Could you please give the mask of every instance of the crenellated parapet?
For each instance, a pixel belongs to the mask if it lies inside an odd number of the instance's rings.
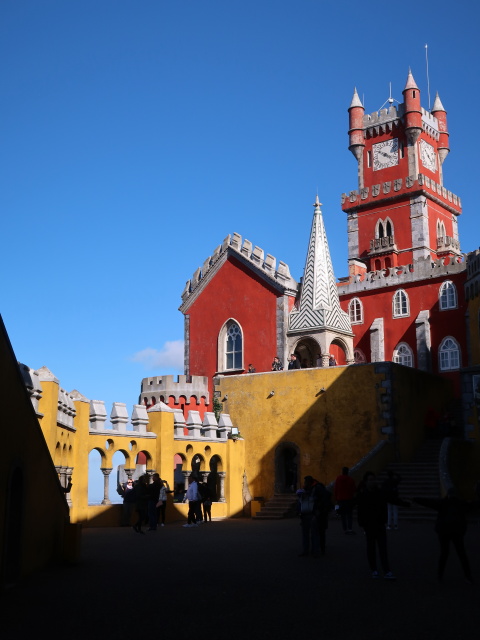
[[[341,200],[342,209],[347,212],[369,205],[377,199],[395,198],[420,191],[449,210],[456,215],[461,214],[461,199],[446,188],[420,173],[417,177],[413,176],[408,176],[405,180],[399,178],[392,181],[388,181],[374,185],[371,188],[365,187],[359,190],[353,190],[348,193],[350,194],[342,193]]]
[[[163,398],[163,402],[167,402],[170,396],[175,397],[175,403],[178,404],[182,396],[188,401],[194,396],[198,403],[202,397],[205,399],[205,404],[209,405],[208,376],[164,375],[160,376],[147,378],[142,379],[141,388],[141,392],[139,402],[142,404],[150,405]]]
[[[288,265],[281,261],[277,261],[275,257],[269,254],[265,255],[264,250],[254,245],[247,239],[243,240],[237,232],[232,235],[228,235],[225,239],[205,261],[202,266],[197,269],[190,280],[188,280],[182,294],[182,304],[180,311],[189,299],[209,276],[214,274],[229,255],[233,255],[242,262],[251,266],[265,279],[286,292],[290,292],[294,295],[297,289],[297,283],[291,276]]]
[[[145,437],[156,438],[156,434],[146,430],[149,420],[147,410],[144,405],[134,405],[130,418],[125,403],[113,402],[112,409],[110,415],[111,429],[106,426],[107,418],[107,414],[104,401],[96,400],[90,400],[89,425],[89,433],[92,434],[112,435],[130,437],[135,434]]]
[[[220,414],[218,422],[214,412],[206,412],[202,420],[199,411],[189,411],[187,419],[185,419],[183,412],[177,408],[174,412],[174,436],[175,440],[218,441],[225,441],[232,436],[233,425],[229,414]]]
[[[387,268],[385,269],[352,275],[348,284],[342,283],[339,289],[339,296],[392,286],[401,286],[418,281],[449,276],[465,271],[466,267],[465,255],[453,258],[442,258],[432,261],[430,257],[418,259],[412,264]]]

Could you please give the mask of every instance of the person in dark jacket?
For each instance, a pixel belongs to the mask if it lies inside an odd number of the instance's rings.
[[[357,495],[357,510],[358,524],[365,531],[366,542],[367,558],[372,574],[372,578],[378,578],[379,574],[377,568],[377,556],[376,552],[377,546],[384,577],[386,579],[396,579],[390,569],[387,550],[386,530],[385,529],[387,518],[387,501],[384,493],[378,486],[375,474],[370,471],[365,473],[362,483]]]
[[[147,518],[147,511],[149,495],[148,480],[146,473],[145,475],[140,476],[135,484],[135,492],[136,504],[135,506],[137,514],[137,520],[133,527],[134,530],[138,533],[145,534],[141,527]]]
[[[400,503],[399,490],[399,485],[402,479],[400,475],[389,469],[387,472],[387,477],[382,485],[382,490],[384,491],[387,501],[388,516],[387,523],[387,529],[398,529],[398,507]]]
[[[470,566],[464,545],[464,538],[467,528],[467,516],[469,512],[480,507],[480,500],[468,502],[460,499],[457,495],[455,489],[451,488],[443,499],[435,499],[424,497],[415,497],[413,502],[437,510],[437,516],[435,528],[440,544],[440,554],[438,562],[437,576],[439,581],[442,581],[447,560],[449,555],[450,543],[453,543],[461,564],[466,579],[469,583],[473,583]]]
[[[326,530],[328,526],[328,514],[332,507],[331,495],[322,483],[320,483],[311,476],[305,476],[303,489],[297,491],[298,504],[297,502],[298,512],[301,520],[302,536],[302,552],[299,557],[304,557],[311,554],[314,557],[325,554],[325,546]]]
[[[300,369],[301,365],[295,354],[291,354],[290,359],[288,366],[288,370]]]

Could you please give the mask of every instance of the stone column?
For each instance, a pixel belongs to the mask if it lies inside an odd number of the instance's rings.
[[[109,476],[112,470],[112,468],[102,468],[100,469],[104,475],[104,498],[101,503],[103,505],[110,505],[111,501],[109,499]]]
[[[418,315],[415,322],[417,350],[417,358],[418,360],[417,365],[419,369],[427,372],[431,371],[431,337],[429,317],[429,310],[422,310]]]
[[[218,473],[220,480],[220,493],[218,502],[226,502],[225,495],[225,479],[226,473],[224,472],[218,472]]]
[[[124,468],[124,471],[127,476],[128,479],[132,479],[135,471],[135,469],[129,468]]]

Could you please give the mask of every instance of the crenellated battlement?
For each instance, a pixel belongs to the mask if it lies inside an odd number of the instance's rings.
[[[151,404],[153,396],[158,401],[162,395],[166,402],[169,396],[173,396],[177,404],[182,396],[189,400],[192,396],[196,397],[198,402],[201,398],[205,398],[205,405],[210,403],[208,387],[208,377],[204,376],[193,376],[179,375],[177,376],[168,375],[146,378],[142,379],[141,388],[140,403],[144,404],[147,399],[147,404]]]
[[[442,277],[459,273],[466,270],[466,264],[465,255],[452,258],[442,258],[432,261],[429,257],[425,258],[421,258],[411,264],[387,268],[382,270],[367,272],[363,274],[356,274],[352,276],[348,284],[344,284],[343,279],[340,283],[338,291],[340,296],[376,289],[393,286],[398,287],[410,283],[423,280]]]
[[[377,127],[389,124],[398,126],[400,119],[404,113],[404,105],[399,103],[398,107],[392,104],[388,109],[382,109],[369,114],[365,114],[363,117],[363,125],[366,134],[372,134],[375,127]]]
[[[237,232],[232,235],[228,235],[224,240],[204,262],[202,266],[197,269],[190,280],[188,280],[181,296],[184,304],[208,276],[216,270],[216,266],[222,264],[228,253],[235,255],[244,262],[248,262],[261,272],[264,277],[272,281],[277,285],[294,293],[297,289],[297,283],[291,276],[288,265],[281,261],[277,262],[275,257],[269,254],[265,255],[263,250],[246,239],[242,243],[242,238]]]
[[[391,181],[384,182],[370,187],[365,187],[359,190],[351,190],[349,194],[343,193],[341,197],[342,210],[349,211],[374,202],[376,198],[383,199],[387,196],[393,198],[403,195],[403,194],[420,190],[427,194],[432,199],[437,201],[453,213],[457,215],[461,214],[461,199],[450,191],[423,174],[419,173],[417,177],[413,176],[409,176],[404,180],[401,178]]]

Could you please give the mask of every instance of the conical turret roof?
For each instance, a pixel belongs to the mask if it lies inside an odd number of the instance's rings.
[[[317,195],[314,207],[314,213],[308,248],[301,292],[298,306],[291,311],[289,321],[289,332],[317,332],[327,329],[343,334],[352,335],[351,323],[347,314],[341,309],[336,282],[333,269],[320,203]]]

